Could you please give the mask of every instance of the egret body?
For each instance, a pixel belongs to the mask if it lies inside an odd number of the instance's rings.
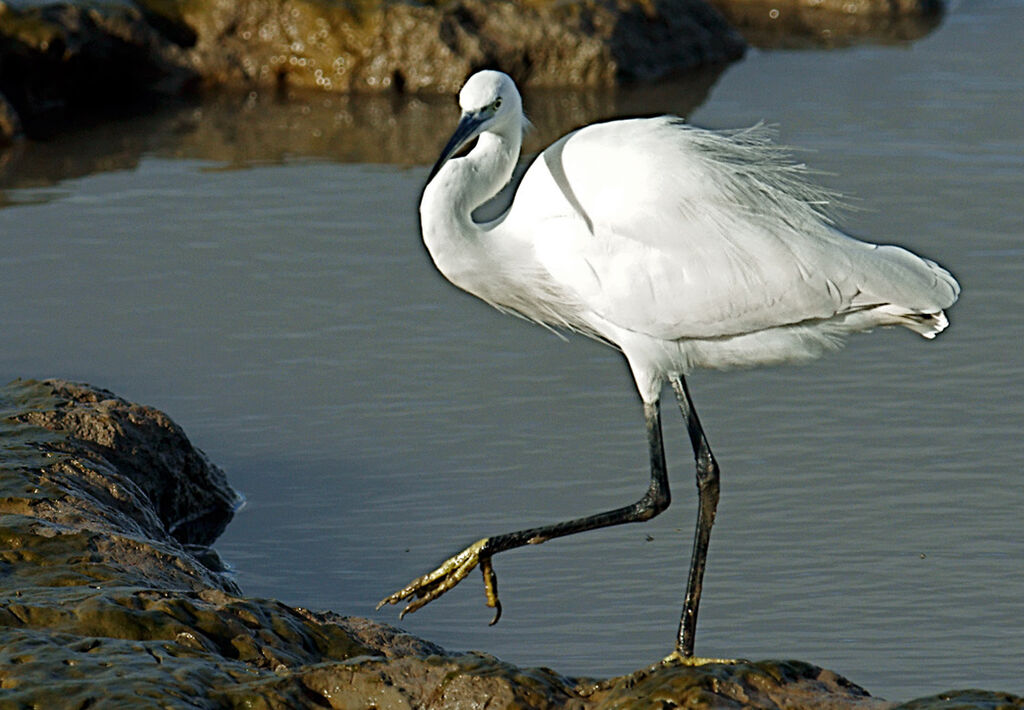
[[[579,332],[616,346],[627,359],[643,404],[651,462],[648,492],[636,503],[585,518],[484,538],[382,601],[381,605],[411,599],[402,614],[416,610],[453,587],[479,564],[483,573],[488,604],[500,611],[491,557],[501,551],[595,528],[650,519],[668,507],[670,496],[662,440],[659,399],[666,383],[675,391],[695,454],[699,506],[688,581],[674,655],[691,659],[706,555],[719,493],[719,470],[697,416],[684,377],[696,368],[726,368],[807,360],[839,348],[845,335],[882,326],[902,326],[930,339],[949,326],[944,311],[958,299],[959,285],[947,270],[900,247],[874,245],[847,236],[834,225],[825,210],[829,194],[813,186],[762,126],[728,133],[702,130],[671,116],[613,121],[588,126],[566,135],[541,153],[527,170],[508,209],[493,221],[477,222],[471,215],[509,182],[519,156],[525,121],[520,94],[511,78],[499,71],[482,71],[471,76],[459,94],[463,117],[428,178],[420,206],[422,238],[437,268],[452,283],[498,308],[546,326]],[[460,158],[457,152],[475,138],[477,144]]]

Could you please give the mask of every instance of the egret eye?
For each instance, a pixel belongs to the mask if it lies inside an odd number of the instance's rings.
[[[501,97],[497,97],[499,98],[496,98],[492,105],[492,110],[496,111],[500,108],[502,101]]]

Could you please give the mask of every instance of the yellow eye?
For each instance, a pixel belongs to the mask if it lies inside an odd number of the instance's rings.
[[[501,97],[497,97],[499,98],[496,98],[491,107],[495,110],[499,109],[501,105],[502,101]]]

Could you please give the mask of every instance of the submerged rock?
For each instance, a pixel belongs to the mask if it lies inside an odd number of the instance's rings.
[[[0,392],[0,707],[265,708],[472,708],[487,707],[605,709],[692,707],[723,708],[846,708],[868,710],[896,707],[829,671],[798,661],[713,663],[701,666],[661,665],[623,677],[601,681],[565,677],[549,669],[522,669],[483,653],[453,653],[387,625],[331,613],[315,613],[271,600],[246,598],[226,574],[209,545],[229,521],[239,500],[223,476],[165,414],[85,385],[53,380],[13,382]],[[1024,708],[1024,699],[1006,694],[962,691],[909,702],[903,708]]]

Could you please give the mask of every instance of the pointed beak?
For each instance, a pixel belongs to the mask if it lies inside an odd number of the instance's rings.
[[[463,147],[481,133],[485,118],[478,114],[464,113],[461,118],[454,132],[431,171],[427,180],[427,184],[434,178],[444,164]]]

